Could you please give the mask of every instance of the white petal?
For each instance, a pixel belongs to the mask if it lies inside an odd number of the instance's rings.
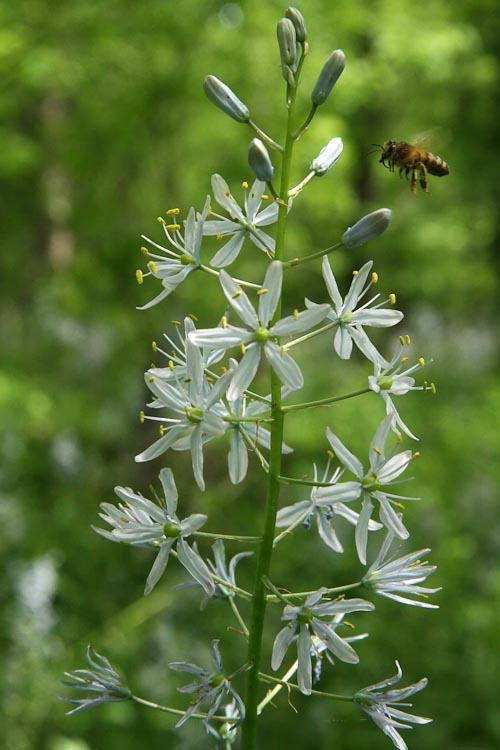
[[[247,347],[246,351],[239,363],[236,369],[232,380],[227,392],[228,399],[232,401],[240,397],[252,381],[257,371],[260,362],[261,354],[261,346],[255,343]]]
[[[304,381],[301,371],[299,367],[289,354],[280,352],[282,351],[273,341],[267,341],[264,347],[264,352],[266,357],[283,385],[294,391],[302,387]]]
[[[246,294],[236,282],[222,269],[219,274],[219,278],[224,294],[235,311],[246,325],[254,331],[259,327],[260,323],[256,313]]]
[[[342,308],[342,297],[340,293],[333,273],[327,255],[324,254],[322,262],[322,271],[327,290],[339,314]]]
[[[237,430],[232,430],[230,438],[230,448],[228,456],[228,468],[230,479],[233,484],[238,484],[245,478],[248,468],[248,454],[243,439]]]
[[[210,265],[214,268],[222,268],[232,263],[238,255],[244,242],[244,233],[239,232],[230,238],[217,252],[210,262]]]
[[[283,271],[281,262],[277,261],[273,261],[268,268],[263,283],[263,289],[269,290],[267,292],[259,295],[258,317],[259,321],[262,326],[268,327],[281,295],[282,282],[283,276]]]
[[[332,431],[328,426],[325,434],[335,454],[342,464],[352,472],[358,479],[362,479],[364,473],[362,464],[360,460],[346,448],[340,440]]]
[[[222,207],[234,218],[243,223],[245,223],[245,218],[241,209],[232,195],[226,182],[220,175],[214,174],[211,179],[211,183],[214,196],[218,204]]]
[[[178,541],[177,548],[177,552],[179,561],[190,574],[204,589],[207,594],[212,595],[215,591],[215,586],[208,568],[202,559],[181,537]]]

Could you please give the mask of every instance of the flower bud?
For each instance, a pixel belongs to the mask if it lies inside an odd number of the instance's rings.
[[[297,44],[295,27],[291,20],[287,18],[283,18],[278,22],[277,29],[277,35],[282,66],[294,66],[297,60]]]
[[[339,49],[332,52],[322,69],[317,80],[311,96],[313,105],[318,106],[325,102],[336,82],[344,70],[346,59],[343,51]]]
[[[341,137],[335,137],[324,147],[322,149],[318,155],[312,162],[309,169],[315,172],[317,176],[323,176],[339,159],[343,149],[343,143]]]
[[[363,217],[352,227],[348,228],[342,236],[341,241],[347,248],[354,248],[359,246],[376,237],[385,231],[389,224],[393,212],[387,208],[381,208]]]
[[[306,41],[307,36],[307,32],[303,15],[301,13],[297,8],[293,7],[288,7],[285,13],[286,17],[291,20],[295,28],[297,42],[302,43]]]
[[[274,173],[274,169],[268,152],[263,142],[258,138],[254,138],[250,143],[248,153],[248,162],[256,178],[264,182],[269,182],[273,179]]]
[[[250,114],[246,105],[234,94],[230,88],[216,77],[212,75],[208,75],[204,80],[204,89],[207,96],[210,100],[224,112],[239,122],[247,122],[250,118]]]

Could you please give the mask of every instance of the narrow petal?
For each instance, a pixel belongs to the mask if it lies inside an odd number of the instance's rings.
[[[208,595],[213,595],[215,588],[210,572],[203,560],[185,541],[182,537],[178,540],[177,551],[179,561],[193,578],[200,584]]]
[[[356,664],[359,662],[359,657],[349,643],[336,634],[334,630],[324,623],[316,618],[313,618],[313,629],[316,634],[325,644],[330,651],[342,661],[347,663]]]
[[[238,430],[232,430],[230,438],[230,448],[228,456],[228,468],[230,479],[233,484],[238,484],[245,478],[248,468],[248,454],[243,440]]]
[[[328,293],[334,303],[338,314],[341,312],[342,306],[342,297],[340,293],[333,273],[327,255],[324,255],[322,262],[322,270],[323,276]]]
[[[273,335],[280,336],[295,335],[309,330],[324,320],[325,320],[330,309],[330,305],[326,304],[317,305],[301,312],[297,316],[292,315],[284,318],[277,322],[270,330]]]
[[[243,322],[254,331],[259,327],[260,323],[256,313],[246,294],[227,272],[221,270],[219,274],[219,279],[224,293],[228,301]]]
[[[210,262],[210,265],[214,268],[222,268],[231,264],[237,257],[240,251],[244,241],[244,234],[240,231],[234,235],[219,249]]]
[[[283,353],[280,348],[273,341],[267,341],[264,347],[264,352],[267,359],[274,370],[280,379],[281,383],[292,390],[296,390],[302,387],[304,382],[302,373],[299,367],[289,354]]]
[[[232,380],[227,392],[228,399],[232,401],[240,397],[252,381],[257,371],[261,357],[261,346],[257,344],[248,346],[244,355],[237,366]]]
[[[310,634],[307,625],[301,624],[298,637],[297,649],[298,659],[298,669],[297,673],[298,685],[301,692],[306,695],[310,695],[312,687],[311,647],[312,643]]]
[[[214,174],[211,179],[211,183],[214,196],[218,204],[222,207],[234,218],[243,223],[245,223],[245,218],[243,212],[229,190],[229,187],[226,181],[218,174]]]
[[[335,454],[342,464],[360,480],[363,476],[363,466],[359,459],[347,449],[337,436],[332,431],[329,427],[326,428],[326,436]]]
[[[287,624],[277,635],[273,645],[271,665],[273,670],[276,671],[280,667],[288,648],[295,637],[295,629]]]
[[[170,551],[175,540],[174,539],[168,540],[161,546],[147,579],[145,588],[144,595],[148,595],[153,589],[161,577],[167,566]]]

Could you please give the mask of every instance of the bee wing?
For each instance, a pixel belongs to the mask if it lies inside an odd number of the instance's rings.
[[[440,126],[436,126],[427,130],[419,132],[410,138],[409,142],[417,148],[432,151],[437,150],[447,144],[451,137],[450,129]]]

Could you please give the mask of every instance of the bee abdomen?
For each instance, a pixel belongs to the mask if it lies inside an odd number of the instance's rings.
[[[427,171],[431,174],[437,176],[444,176],[449,174],[450,172],[449,168],[446,162],[440,157],[427,151],[426,156],[427,156],[426,163]]]

